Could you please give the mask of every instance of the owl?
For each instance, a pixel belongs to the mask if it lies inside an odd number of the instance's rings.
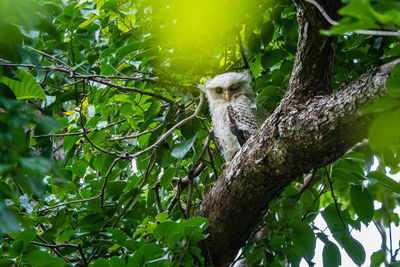
[[[231,72],[219,75],[207,81],[198,87],[206,94],[209,103],[209,107],[214,127],[214,133],[217,144],[222,151],[226,162],[229,162],[240,148],[251,135],[256,132],[257,128],[262,123],[262,119],[254,112],[255,104],[255,96],[251,87],[248,74]]]

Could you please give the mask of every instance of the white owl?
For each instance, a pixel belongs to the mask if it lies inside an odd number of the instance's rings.
[[[251,135],[255,132],[262,121],[253,111],[256,106],[254,94],[250,84],[250,80],[247,74],[230,72],[216,76],[212,79],[206,81],[203,85],[198,86],[206,94],[208,101],[214,127],[214,132],[217,144],[222,150],[225,159],[228,163],[240,148]]]

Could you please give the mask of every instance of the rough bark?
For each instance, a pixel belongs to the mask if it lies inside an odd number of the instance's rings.
[[[371,118],[359,115],[359,111],[377,99],[386,94],[386,81],[390,71],[399,60],[369,71],[354,82],[334,93],[331,92],[331,81],[336,44],[336,38],[319,35],[319,29],[327,27],[326,23],[313,7],[303,1],[299,0],[296,3],[298,10],[299,34],[298,49],[288,92],[277,109],[265,122],[256,134],[251,137],[233,159],[198,208],[195,215],[207,217],[212,225],[208,230],[210,234],[205,243],[203,250],[214,266],[222,266],[232,261],[239,248],[244,245],[252,230],[267,209],[270,201],[279,196],[283,189],[298,176],[314,168],[326,165],[340,158],[351,146],[365,138]],[[340,1],[332,0],[326,5],[332,7],[329,11],[333,17]]]

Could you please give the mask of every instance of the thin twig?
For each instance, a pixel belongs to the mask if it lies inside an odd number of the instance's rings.
[[[194,186],[194,181],[195,175],[194,175],[198,167],[202,161],[205,154],[209,145],[211,139],[209,135],[208,135],[205,141],[199,156],[195,163],[191,168],[188,173],[189,187],[188,192],[186,209],[185,214],[186,212],[186,217],[189,218],[190,216],[190,210],[192,205],[192,201]]]
[[[157,184],[153,187],[155,196],[156,204],[157,209],[158,213],[162,213],[163,212],[163,208],[162,207],[160,195],[159,191],[160,183],[155,183]]]
[[[59,244],[51,245],[53,244],[40,243],[35,241],[31,241],[30,244],[37,245],[50,248],[56,248],[67,247],[71,247],[78,248],[78,245],[72,244]]]
[[[155,128],[148,130],[142,132],[135,135],[126,136],[113,138],[110,138],[109,141],[118,141],[122,140],[131,139],[137,138],[143,135],[151,133],[157,130],[163,126],[163,123],[158,124]]]
[[[145,91],[138,89],[134,87],[130,87],[114,84],[106,81],[100,80],[102,79],[88,77],[89,80],[102,84],[118,89],[127,91],[131,91],[139,93],[139,94],[151,96],[159,99],[169,103],[172,105],[176,105],[177,103],[174,101],[170,99],[163,96],[159,95],[155,93]],[[80,74],[79,78],[83,77]]]
[[[391,31],[373,30],[356,30],[353,32],[360,34],[368,35],[387,36],[393,36],[400,37],[400,32]],[[318,2],[314,0],[304,0],[307,2],[314,5],[320,12],[325,19],[332,25],[336,25],[339,23],[338,22],[332,19]]]
[[[79,112],[80,116],[80,121],[81,127],[83,130],[83,135],[85,139],[89,142],[91,146],[102,152],[106,154],[112,155],[121,159],[127,159],[130,157],[126,155],[119,155],[118,153],[111,151],[106,150],[102,148],[101,148],[92,142],[88,137],[86,133],[86,130],[83,121],[82,108],[83,110],[83,102],[85,101],[81,101],[80,106]]]
[[[87,134],[93,131],[94,130],[98,130],[98,129],[86,129],[86,131],[85,132],[67,133],[57,134],[53,134],[37,135],[32,137],[35,138],[39,138],[56,137],[74,136],[76,135],[84,135],[85,133]],[[126,122],[126,119],[124,119],[117,122],[112,123],[107,125],[101,129],[99,129],[100,130],[108,128],[122,123]]]
[[[37,211],[37,213],[48,211],[53,209],[59,207],[71,204],[86,202],[94,200],[101,197],[98,195],[91,198],[83,199],[79,200],[75,200],[63,203],[58,204],[53,206],[42,209]]]
[[[346,232],[347,232],[347,229],[343,219],[341,215],[340,211],[335,194],[334,193],[331,178],[330,180],[330,176],[327,170],[326,165],[324,168],[326,173],[330,188],[332,198],[333,198],[337,213],[339,217],[343,227]]]
[[[85,267],[89,266],[88,265],[87,261],[82,248],[81,245],[78,245],[78,247],[79,253],[80,253]]]
[[[111,165],[110,166],[104,178],[103,184],[100,196],[101,202],[100,206],[103,208],[104,206],[105,208],[104,201],[105,189],[107,184],[108,178],[111,173],[112,170],[116,164],[120,159],[121,158],[115,158]]]
[[[36,49],[32,47],[24,45],[26,46],[23,47],[25,47],[36,52],[45,56],[51,59],[55,62],[57,62],[61,64],[66,67],[69,71],[72,71],[72,68],[66,63],[59,59],[58,59],[55,57],[42,51]]]
[[[154,166],[156,161],[155,156],[155,152],[154,150],[151,156],[150,163],[147,168],[146,171],[145,175],[141,183],[138,188],[138,193],[146,183],[149,176]],[[131,205],[135,199],[137,195],[138,194],[134,194],[128,202],[128,203],[124,208],[120,215],[119,214],[119,218],[122,218],[129,209]],[[113,227],[115,226],[118,221],[119,220],[116,220],[113,225]]]
[[[245,67],[249,72],[253,80],[255,79],[254,75],[252,74],[251,69],[248,62],[247,58],[245,54],[243,45],[242,40],[240,35],[240,31],[239,30],[237,34],[238,38],[238,42],[240,51],[243,61],[245,65]]]
[[[203,93],[200,93],[200,101],[194,113],[190,116],[184,119],[171,128],[166,132],[153,144],[145,149],[138,152],[132,155],[127,156],[131,159],[133,159],[149,151],[154,149],[160,144],[171,134],[177,129],[181,126],[193,119],[198,115],[203,104],[204,100]]]
[[[68,263],[70,263],[69,259],[61,254],[58,250],[57,248],[52,247],[51,250],[59,257],[63,259]],[[48,242],[38,234],[36,234],[36,237],[46,244],[48,244]]]

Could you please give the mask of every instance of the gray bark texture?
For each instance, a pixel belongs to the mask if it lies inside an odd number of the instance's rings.
[[[202,245],[203,252],[209,263],[215,266],[225,266],[230,263],[249,237],[253,229],[265,213],[270,202],[279,196],[285,187],[297,177],[311,170],[328,164],[338,159],[355,144],[365,138],[372,118],[360,115],[359,111],[386,94],[386,81],[391,70],[400,60],[370,70],[357,80],[334,93],[331,88],[331,83],[337,39],[336,37],[320,35],[319,30],[330,27],[316,8],[303,0],[296,0],[299,34],[298,47],[288,91],[278,107],[257,132],[244,145],[236,155],[196,210],[195,215],[207,217],[211,224],[208,230],[209,236]],[[340,5],[340,0],[326,0],[325,9],[334,19]]]

